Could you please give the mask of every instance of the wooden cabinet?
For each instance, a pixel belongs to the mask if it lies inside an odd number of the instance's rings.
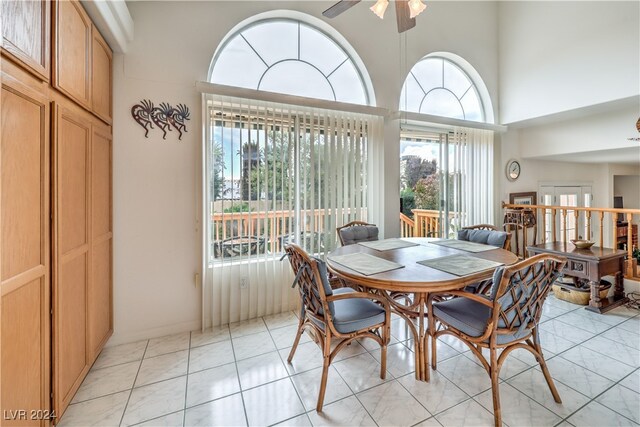
[[[0,112],[2,125],[0,135],[0,371],[1,378],[0,397],[0,413],[3,417],[2,425],[46,425],[48,420],[6,420],[12,417],[20,418],[19,414],[4,411],[28,410],[48,410],[50,406],[50,273],[49,183],[50,169],[49,102],[47,96],[20,82],[27,77],[10,75],[3,68]]]
[[[56,1],[54,5],[53,21],[54,29],[53,52],[53,86],[86,108],[91,109],[91,65],[92,61],[91,48],[93,35],[92,24],[90,19],[79,2],[75,1]]]
[[[94,26],[92,40],[92,71],[91,75],[92,101],[92,111],[106,122],[111,123],[112,117],[112,51]]]
[[[0,1],[0,11],[2,35],[2,47],[5,54],[23,64],[26,69],[45,81],[49,81],[50,75],[50,27],[51,17],[50,0],[25,0],[21,1]]]

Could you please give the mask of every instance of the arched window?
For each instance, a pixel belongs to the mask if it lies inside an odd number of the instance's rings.
[[[409,73],[403,85],[400,101],[400,110],[479,122],[492,121],[487,119],[486,109],[490,109],[490,101],[483,102],[483,98],[488,98],[488,93],[483,97],[480,92],[487,92],[479,76],[473,78],[455,62],[445,56],[434,54],[425,57],[415,64]],[[477,74],[470,65],[466,69]],[[460,57],[460,62],[464,62]]]
[[[257,21],[240,29],[229,37],[218,50],[214,58],[210,80],[213,83],[313,98],[368,105],[373,103],[365,82],[366,71],[361,71],[347,50],[322,30],[298,20],[281,18]]]

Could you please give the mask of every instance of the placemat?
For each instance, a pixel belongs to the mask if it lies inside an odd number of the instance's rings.
[[[380,258],[368,254],[360,253],[353,253],[355,254],[350,254],[331,256],[328,258],[332,261],[367,276],[397,269],[405,267],[400,264]]]
[[[498,247],[494,246],[461,240],[449,239],[439,240],[428,242],[430,243],[455,249],[463,250],[469,252],[475,253],[492,250],[499,249]]]
[[[417,262],[419,264],[458,276],[463,276],[494,268],[495,268],[504,264],[502,263],[491,261],[466,255],[454,255],[444,257],[426,260]]]
[[[357,243],[363,246],[379,251],[384,251],[397,249],[414,246],[419,246],[419,243],[411,242],[397,238],[391,238],[377,241],[363,242]]]

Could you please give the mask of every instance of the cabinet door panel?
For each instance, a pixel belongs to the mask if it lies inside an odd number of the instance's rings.
[[[55,2],[54,70],[54,85],[60,90],[87,108],[91,108],[91,51],[92,25],[89,18],[79,2],[66,0]]]
[[[54,280],[53,287],[54,309],[54,407],[59,417],[63,413],[88,370],[87,343],[87,291],[90,274],[89,209],[89,193],[91,124],[85,113],[78,107],[69,109],[56,105],[54,137],[54,196],[53,200],[54,224]]]
[[[111,124],[112,116],[112,53],[109,47],[95,27],[93,28],[92,47],[92,110],[101,118]]]
[[[111,264],[111,239],[107,239],[93,246],[91,258],[92,259],[91,278],[88,297],[89,331],[89,344],[93,356],[97,356],[102,346],[112,331],[111,314],[111,283],[112,279]]]
[[[50,75],[50,0],[23,0],[21,1],[2,1],[0,5],[0,14],[2,21],[2,48],[16,59],[31,72],[35,73],[39,78],[49,81]]]
[[[50,282],[49,215],[49,99],[20,82],[20,78],[3,73],[1,77],[2,87],[0,110],[0,244],[0,372],[0,412],[18,409],[33,410],[50,408]],[[47,420],[2,420],[1,425],[47,425]]]

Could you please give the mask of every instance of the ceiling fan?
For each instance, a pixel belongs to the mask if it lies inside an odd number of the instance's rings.
[[[396,17],[398,32],[402,33],[416,26],[415,17],[423,11],[426,7],[421,0],[395,0]],[[341,0],[323,12],[323,16],[330,18],[334,18],[359,3],[362,0]],[[389,0],[378,0],[370,9],[378,16],[382,19],[385,11],[389,3]]]

